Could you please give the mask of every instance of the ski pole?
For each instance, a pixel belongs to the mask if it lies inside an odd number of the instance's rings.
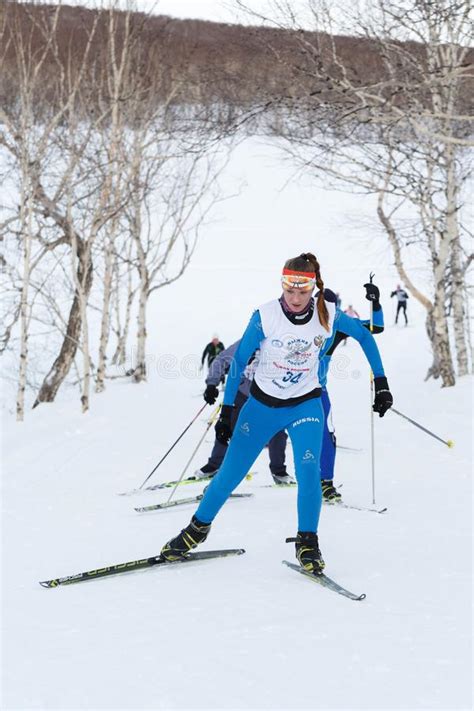
[[[374,439],[375,441],[374,432],[374,413],[372,405],[374,401],[374,377],[372,369],[370,375],[370,387],[371,401],[370,405],[371,419],[371,461],[372,483],[372,504],[376,504],[375,497],[375,450]],[[373,334],[373,302],[371,299],[370,306],[370,333]],[[369,277],[369,283],[372,284],[374,273],[370,272]]]
[[[166,503],[170,502],[178,486],[184,477],[190,465],[190,464],[209,430],[215,421],[221,410],[221,405],[219,404],[215,409],[212,414],[207,424],[207,426],[202,436],[199,440],[186,465],[181,475],[177,481],[168,498]]]
[[[454,447],[454,440],[445,440],[435,434],[412,419],[402,413],[395,408],[391,407],[388,412],[392,412],[400,416],[408,421],[432,437],[446,445],[450,448]]]
[[[141,489],[146,483],[162,463],[174,448],[188,430],[207,406],[206,402],[199,410],[195,416],[172,445],[154,468],[146,478],[142,484],[137,488]]]

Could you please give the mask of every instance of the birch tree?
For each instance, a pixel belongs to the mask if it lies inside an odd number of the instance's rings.
[[[3,97],[12,89],[0,111],[0,145],[19,206],[12,202],[1,217],[0,233],[8,238],[12,260],[5,267],[11,295],[10,318],[2,335],[3,349],[13,344],[12,333],[19,332],[18,416],[23,416],[25,387],[28,382],[28,347],[33,335],[43,345],[41,331],[30,324],[49,328],[51,348],[43,348],[42,361],[49,356],[53,360],[44,373],[33,406],[53,401],[73,369],[84,413],[89,408],[92,379],[96,375],[96,391],[104,390],[110,331],[118,336],[113,362],[124,363],[136,294],[138,298],[138,364],[135,380],[145,377],[146,309],[151,293],[180,277],[190,261],[202,223],[216,196],[216,178],[222,163],[217,160],[217,137],[206,135],[212,128],[211,109],[181,106],[175,99],[183,86],[160,74],[157,58],[167,51],[165,45],[155,52],[146,35],[146,16],[115,11],[115,2],[88,17],[79,35],[67,22],[61,22],[63,9],[60,4],[53,9],[40,5],[27,6],[8,4],[7,20],[2,26],[2,50],[11,53],[1,85]],[[100,336],[96,343],[91,337],[98,320]],[[12,266],[21,254],[22,269]]]
[[[127,241],[126,247],[127,251],[117,253],[114,263],[113,297],[112,318],[111,328],[116,338],[116,346],[111,360],[112,364],[123,365],[126,360],[126,348],[128,340],[131,320],[132,308],[137,289],[134,281],[133,274],[134,269],[132,264],[133,242]],[[125,306],[123,309],[121,296],[122,290],[125,292]]]
[[[275,60],[291,65],[295,81],[290,94],[267,98],[267,130],[283,139],[285,152],[306,171],[310,170],[321,182],[378,195],[377,216],[390,243],[398,273],[411,294],[427,309],[427,332],[433,349],[433,362],[427,376],[441,377],[444,386],[454,385],[455,380],[446,314],[449,291],[451,295],[459,376],[467,372],[467,356],[461,280],[470,262],[468,236],[460,220],[467,187],[466,157],[474,143],[472,117],[469,110],[474,76],[469,60],[470,4],[465,0],[378,0],[356,1],[349,6],[317,0],[308,0],[305,6],[304,28],[290,2],[283,1],[272,4],[274,15],[264,18],[291,32],[293,54],[275,54]],[[407,205],[416,212],[416,245],[423,245],[431,271],[431,295],[424,294],[409,275],[404,262],[405,247],[404,222],[397,217]],[[372,71],[362,76],[339,40],[341,34],[351,35],[366,43]],[[459,256],[465,251],[469,252],[463,263]]]
[[[139,78],[134,73],[140,35],[133,32],[131,24],[131,12],[126,12],[124,17],[113,11],[109,11],[105,65],[105,75],[103,84],[107,92],[107,100],[111,103],[110,124],[101,136],[106,159],[100,167],[104,174],[103,178],[114,204],[125,207],[130,191],[126,182],[126,167],[127,155],[125,147],[129,131],[127,124],[130,117],[129,105],[140,102],[141,85]],[[121,209],[117,210],[105,228],[101,248],[104,266],[102,285],[103,289],[101,311],[101,319],[96,380],[96,392],[104,391],[105,385],[107,350],[110,332],[110,320],[112,307],[113,281],[116,270],[116,243],[121,226],[120,217]]]
[[[228,159],[227,150],[219,146],[188,155],[173,142],[168,144],[168,159],[152,164],[143,159],[143,137],[137,137],[133,157],[130,163],[130,184],[134,186],[133,199],[127,212],[128,229],[135,246],[135,257],[133,262],[137,270],[138,288],[137,341],[133,374],[134,382],[140,382],[146,379],[147,304],[152,294],[180,278],[189,265],[196,246],[200,229],[212,207],[219,198],[217,179]],[[149,170],[144,178],[144,170],[147,165]]]
[[[19,310],[20,324],[20,345],[17,402],[17,419],[22,420],[24,415],[24,401],[28,362],[29,325],[31,320],[31,281],[33,269],[48,250],[60,244],[61,240],[46,246],[39,244],[39,254],[32,264],[33,236],[40,232],[35,216],[35,188],[33,174],[35,165],[45,160],[49,149],[48,140],[51,132],[64,116],[65,104],[60,102],[47,116],[38,111],[39,96],[42,91],[54,93],[55,89],[45,79],[43,70],[54,51],[54,40],[59,17],[59,7],[48,17],[27,15],[30,21],[29,31],[24,30],[24,14],[11,5],[2,16],[2,45],[5,56],[9,51],[14,57],[15,78],[11,77],[11,87],[15,83],[15,97],[0,110],[0,145],[3,149],[3,157],[12,167],[12,185],[17,188],[19,196],[18,214],[6,219],[4,226],[8,228],[7,238],[19,241],[22,258],[21,291]],[[38,48],[36,40],[38,35],[43,39]],[[8,84],[8,76],[4,80]]]

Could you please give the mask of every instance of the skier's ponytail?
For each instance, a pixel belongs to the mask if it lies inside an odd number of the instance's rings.
[[[302,253],[300,256],[289,260],[285,263],[285,269],[289,269],[297,271],[310,272],[314,272],[315,276],[316,284],[319,290],[317,297],[317,307],[319,319],[322,326],[329,332],[329,316],[324,297],[324,283],[321,277],[319,262],[314,254],[310,253]]]

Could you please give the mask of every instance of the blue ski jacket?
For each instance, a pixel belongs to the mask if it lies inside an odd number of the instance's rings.
[[[245,375],[246,366],[265,337],[258,309],[253,314],[241,339],[234,343],[214,360],[205,383],[217,385],[220,381],[223,374],[228,371],[228,377],[223,401],[223,405],[233,405],[238,389],[247,397],[250,389],[251,379]],[[337,308],[332,335],[324,343],[320,353],[319,378],[322,387],[326,386],[329,367],[331,358],[338,345],[348,337],[352,337],[359,342],[370,365],[375,377],[380,377],[385,375],[383,366],[378,347],[370,330],[370,321],[349,317]],[[378,334],[384,330],[384,320],[382,307],[373,313],[373,333]]]

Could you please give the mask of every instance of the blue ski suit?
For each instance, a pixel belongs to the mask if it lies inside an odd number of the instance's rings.
[[[321,397],[312,397],[297,404],[273,406],[266,404],[251,394],[240,413],[221,468],[208,487],[195,515],[202,523],[211,523],[231,493],[240,483],[265,445],[278,431],[286,429],[292,442],[296,478],[298,483],[297,500],[298,531],[317,532],[322,500],[322,492],[320,480],[320,459],[325,418]],[[223,405],[233,405],[241,380],[242,374],[250,358],[265,338],[260,315],[257,310],[252,316],[238,347],[228,376]],[[383,374],[383,368],[377,347],[371,335],[367,332],[373,342],[371,356],[379,362],[373,373]],[[327,290],[329,298],[336,296]]]
[[[384,375],[377,349],[373,347],[373,339],[368,332],[370,328],[370,321],[351,318],[338,309],[336,313],[333,333],[325,342],[320,354],[319,379],[322,386],[321,401],[325,417],[320,463],[321,469],[320,474],[322,480],[333,480],[334,474],[336,451],[336,438],[331,415],[331,403],[326,386],[331,357],[339,344],[347,337],[352,337],[360,343],[375,375]],[[217,356],[211,365],[205,384],[218,385],[231,366],[236,351],[240,343],[238,340]],[[269,442],[270,468],[273,474],[286,473],[285,452],[287,441],[287,434],[282,429]],[[234,415],[235,420],[249,395],[252,375],[245,370],[242,376],[234,404],[236,411]],[[227,447],[216,440],[207,463],[217,469],[221,466]],[[382,307],[373,314],[373,333],[381,333],[384,329],[384,320]]]

